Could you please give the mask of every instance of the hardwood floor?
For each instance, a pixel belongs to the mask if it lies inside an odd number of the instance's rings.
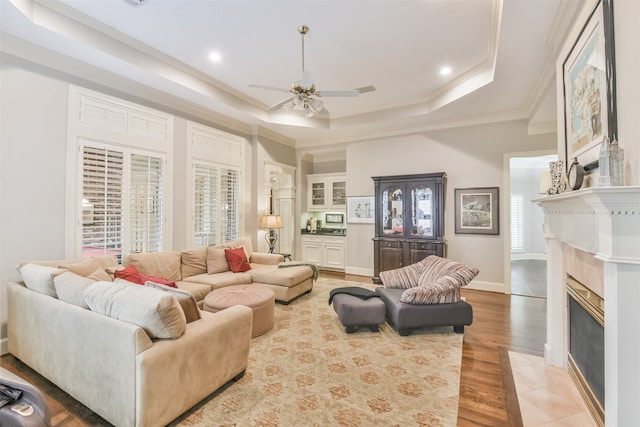
[[[522,426],[518,402],[512,377],[507,351],[511,350],[542,357],[546,331],[546,299],[469,290],[463,290],[462,294],[474,309],[474,324],[465,328],[460,384],[460,394],[457,426]],[[0,356],[0,366],[19,375],[36,386],[45,393],[52,416],[53,427],[79,427],[108,425],[106,422],[11,355]],[[368,277],[322,272],[321,276],[342,278],[353,281],[371,283]]]

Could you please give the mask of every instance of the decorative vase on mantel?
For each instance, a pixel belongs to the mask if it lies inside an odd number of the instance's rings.
[[[554,195],[562,193],[566,190],[566,183],[564,179],[564,169],[563,167],[564,163],[561,159],[557,161],[551,162],[549,164],[551,179],[551,187],[547,191],[547,195]]]

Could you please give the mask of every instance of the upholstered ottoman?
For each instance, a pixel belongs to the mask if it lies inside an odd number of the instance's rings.
[[[215,312],[220,311],[235,305],[243,305],[253,309],[253,316],[252,337],[256,337],[265,333],[272,329],[274,324],[274,315],[275,297],[273,291],[266,286],[253,284],[247,284],[245,285],[233,285],[220,288],[212,291],[205,297],[203,305],[203,310],[211,312]]]
[[[336,294],[333,298],[333,307],[339,318],[347,333],[352,333],[356,331],[358,327],[367,327],[373,332],[379,331],[379,325],[385,322],[385,315],[386,311],[384,302],[378,297],[373,297],[366,299],[362,299],[356,296],[345,294]]]

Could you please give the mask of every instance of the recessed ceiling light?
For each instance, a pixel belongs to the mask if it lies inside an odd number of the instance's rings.
[[[218,62],[222,60],[221,55],[217,52],[211,52],[209,56],[209,58],[211,61]]]
[[[450,67],[449,67],[446,66],[441,68],[440,73],[442,75],[447,75],[451,74],[452,71]]]

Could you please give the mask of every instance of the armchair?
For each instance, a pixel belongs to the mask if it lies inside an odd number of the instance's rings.
[[[383,286],[376,289],[385,303],[387,321],[401,335],[407,335],[411,333],[411,329],[429,326],[447,326],[452,325],[456,333],[464,333],[464,325],[471,325],[473,318],[472,306],[460,298],[460,288],[467,285],[480,271],[476,268],[472,268],[454,261],[433,255],[428,257],[417,263],[398,269],[380,272],[380,276]]]

